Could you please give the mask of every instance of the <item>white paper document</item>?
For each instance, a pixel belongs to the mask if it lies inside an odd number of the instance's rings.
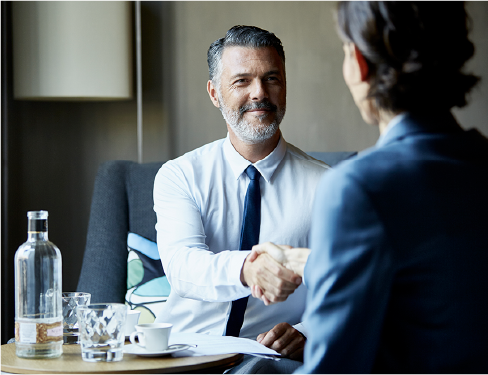
[[[197,356],[236,353],[266,355],[280,355],[276,351],[266,347],[254,340],[229,336],[221,336],[192,333],[171,333],[169,341],[169,345],[176,344],[181,344],[196,345],[196,346],[184,351],[178,352],[173,354],[174,357]]]

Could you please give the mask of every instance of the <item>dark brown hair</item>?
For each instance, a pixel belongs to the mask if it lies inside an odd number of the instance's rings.
[[[466,95],[479,80],[476,76],[462,72],[463,65],[474,55],[474,46],[468,38],[467,16],[463,2],[366,2],[353,1],[338,3],[337,24],[340,36],[345,41],[353,42],[366,59],[369,69],[371,86],[369,96],[374,99],[379,108],[395,112],[406,111],[414,112],[439,109],[449,109],[454,106],[463,107],[466,103]]]

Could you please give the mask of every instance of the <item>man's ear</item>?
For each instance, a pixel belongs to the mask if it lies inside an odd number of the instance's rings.
[[[362,82],[366,81],[369,77],[369,68],[365,58],[364,57],[355,44],[354,45],[354,55],[359,67],[361,76],[361,80]]]
[[[208,80],[207,85],[207,91],[213,104],[218,108],[220,107],[218,98],[217,91],[212,81],[213,80]]]

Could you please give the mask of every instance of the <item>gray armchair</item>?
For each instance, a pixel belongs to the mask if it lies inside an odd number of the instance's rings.
[[[77,290],[92,293],[91,303],[106,302],[124,302],[127,289],[126,283],[127,277],[127,236],[129,231],[140,235],[156,242],[156,215],[153,209],[153,199],[152,195],[154,178],[163,163],[159,162],[141,164],[131,161],[114,160],[106,162],[101,165],[96,176],[89,221],[86,244],[81,273],[79,279]]]
[[[99,168],[95,183],[91,206],[86,245],[81,273],[79,279],[77,290],[92,293],[92,303],[107,302],[115,302],[124,303],[127,290],[127,238],[128,232],[133,232],[152,241],[156,241],[156,216],[153,210],[153,199],[152,194],[155,175],[163,163],[159,162],[141,164],[131,161],[116,160],[103,163]],[[333,167],[342,160],[354,156],[355,152],[312,152],[308,153],[315,158],[323,161]]]

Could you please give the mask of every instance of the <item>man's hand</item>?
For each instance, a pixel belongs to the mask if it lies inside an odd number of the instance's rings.
[[[303,361],[303,352],[306,340],[300,332],[287,323],[280,323],[270,330],[257,336],[257,341],[265,346],[275,350],[281,354],[282,356],[290,359]]]
[[[297,287],[301,284],[302,278],[290,270],[277,263],[272,257],[267,254],[263,254],[251,262],[248,255],[241,271],[241,282],[249,287],[258,286],[263,294],[265,304],[275,303],[285,301],[289,295],[293,293]]]
[[[270,242],[265,242],[267,243],[259,244],[254,246],[251,253],[248,258],[252,262],[261,254],[266,253],[272,256],[275,260],[302,277],[304,272],[304,268],[311,250],[307,248],[293,248],[287,245],[276,245]]]
[[[255,245],[247,258],[250,262],[254,262],[262,254],[270,254],[276,261],[294,272],[303,278],[304,268],[311,250],[307,248],[293,248],[288,245],[276,245],[270,242],[266,242],[266,243]],[[252,296],[262,300],[267,305],[274,303],[268,299],[264,290],[260,285],[251,285]]]

